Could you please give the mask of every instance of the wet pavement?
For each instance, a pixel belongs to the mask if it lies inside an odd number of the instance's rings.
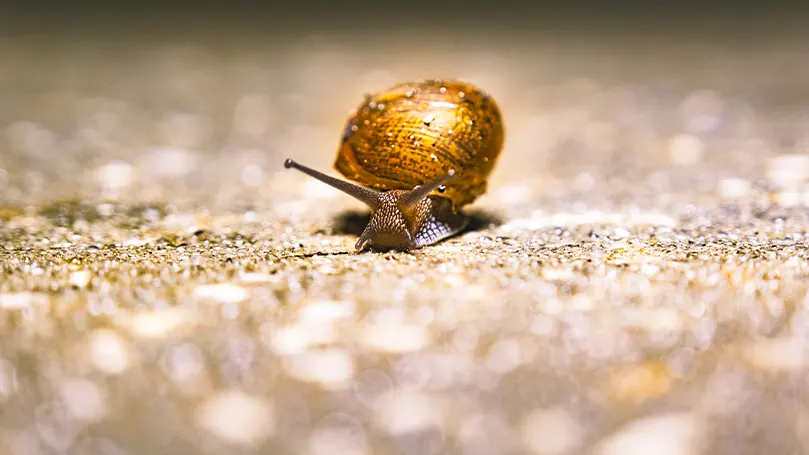
[[[807,47],[792,42],[734,48],[706,45],[548,42],[436,45],[403,61],[408,46],[310,38],[283,47],[257,44],[210,46],[162,43],[0,42],[0,192],[0,453],[14,454],[545,454],[793,454],[809,452],[809,407],[806,398],[809,337],[809,210],[809,73],[801,58]],[[506,145],[485,196],[468,208],[474,221],[466,233],[412,253],[356,253],[352,248],[368,217],[361,203],[282,165],[287,156],[330,174],[344,121],[363,95],[404,80],[436,77],[468,79],[495,96],[505,115]]]

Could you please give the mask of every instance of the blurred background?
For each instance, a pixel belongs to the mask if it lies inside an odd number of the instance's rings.
[[[755,6],[602,2],[507,2],[484,3],[276,2],[0,2],[0,454],[20,454],[285,453],[302,455],[683,454],[809,453],[809,410],[806,399],[809,166],[809,16],[796,7],[762,2]],[[346,118],[364,96],[405,80],[458,77],[493,94],[505,117],[506,144],[487,193],[474,206],[503,220],[414,255],[352,255],[353,235],[333,229],[338,216],[360,204],[282,165],[287,156],[334,175],[332,165]]]
[[[723,178],[756,178],[775,154],[802,152],[805,144],[807,81],[805,13],[775,3],[756,7],[566,3],[525,3],[509,1],[490,5],[417,3],[384,6],[374,2],[261,4],[248,2],[195,4],[4,2],[0,16],[0,123],[2,127],[0,162],[3,201],[17,205],[36,200],[82,196],[163,200],[170,194],[175,204],[203,201],[212,209],[228,209],[240,204],[265,204],[302,177],[279,174],[283,158],[290,156],[329,172],[345,119],[363,95],[404,80],[439,77],[467,79],[493,94],[506,115],[507,145],[492,183],[520,180],[542,194],[569,193],[566,179],[582,174],[581,187],[596,198],[615,191],[626,192],[625,182],[652,179],[651,188],[633,185],[630,191],[668,191],[670,187],[714,189]],[[722,163],[710,169],[701,166],[714,159]]]

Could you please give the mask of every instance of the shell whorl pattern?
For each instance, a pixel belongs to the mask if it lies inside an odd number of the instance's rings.
[[[455,168],[457,175],[440,195],[449,199],[455,208],[471,203],[486,191],[488,177],[494,166],[502,148],[504,137],[503,125],[499,108],[493,99],[479,88],[465,82],[432,80],[423,82],[399,84],[379,94],[369,97],[356,109],[347,124],[334,166],[345,177],[367,187],[383,190],[401,189],[408,190],[436,179]]]

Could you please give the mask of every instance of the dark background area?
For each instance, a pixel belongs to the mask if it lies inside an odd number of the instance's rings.
[[[275,2],[55,2],[3,2],[0,6],[0,25],[7,36],[41,38],[64,36],[98,36],[146,39],[208,36],[217,31],[233,35],[293,35],[313,33],[336,33],[360,36],[394,33],[416,33],[429,30],[437,31],[466,30],[488,36],[504,36],[519,33],[556,33],[571,32],[577,35],[638,36],[644,39],[674,35],[681,39],[692,37],[720,39],[726,37],[761,39],[767,37],[792,35],[803,32],[807,23],[806,6],[796,6],[797,2],[762,2],[751,6],[736,2],[715,3],[691,2],[534,2],[513,0],[493,2],[441,2],[413,1],[400,3],[373,1],[336,2],[319,1]]]

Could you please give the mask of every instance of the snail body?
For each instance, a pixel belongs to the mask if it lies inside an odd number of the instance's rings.
[[[334,178],[287,159],[284,167],[297,169],[354,197],[368,205],[372,211],[369,223],[356,245],[357,251],[367,248],[409,250],[436,243],[461,231],[468,224],[468,217],[461,211],[462,207],[473,202],[486,191],[488,177],[496,163],[504,141],[504,132],[499,107],[489,95],[473,85],[458,81],[429,80],[421,82],[399,84],[368,98],[353,111],[347,122],[334,164],[337,171],[356,184]]]

